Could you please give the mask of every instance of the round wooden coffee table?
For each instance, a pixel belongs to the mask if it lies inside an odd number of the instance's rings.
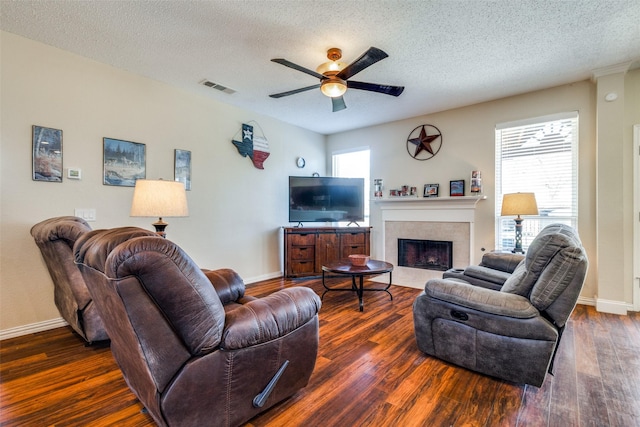
[[[370,259],[365,266],[354,266],[347,260],[338,261],[332,262],[322,266],[322,283],[325,290],[321,296],[321,300],[327,292],[334,291],[349,291],[357,293],[359,300],[359,308],[362,313],[363,309],[363,292],[380,291],[385,292],[389,295],[391,300],[393,300],[392,294],[388,290],[392,282],[392,275],[393,265],[384,261]],[[325,273],[341,275],[347,275],[351,276],[352,284],[351,288],[337,288],[326,286]],[[384,288],[363,288],[364,276],[381,275],[389,272],[389,284]],[[356,278],[359,278],[359,284],[356,283]]]

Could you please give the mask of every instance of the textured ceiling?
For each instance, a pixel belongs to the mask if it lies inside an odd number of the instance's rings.
[[[308,0],[112,1],[14,1],[0,0],[0,28],[92,59],[299,126],[327,134],[440,111],[590,78],[594,69],[640,60],[640,0],[578,0],[574,1],[528,0],[340,1]],[[325,60],[328,47],[341,47],[344,62],[351,62],[372,45],[386,51],[390,56],[356,75],[358,81],[406,86],[399,98],[350,88],[344,96],[348,109],[332,114],[330,99],[314,90],[274,100],[267,95],[317,84],[316,78],[269,61],[281,57],[312,70]],[[237,91],[231,95],[201,85],[204,78]]]

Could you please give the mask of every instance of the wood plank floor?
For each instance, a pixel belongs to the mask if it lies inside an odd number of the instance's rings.
[[[315,370],[308,386],[289,399],[251,420],[246,426],[619,426],[640,426],[640,313],[622,316],[597,313],[593,307],[578,306],[568,324],[557,359],[555,376],[548,375],[542,388],[511,384],[474,373],[425,355],[417,350],[413,333],[412,304],[420,290],[393,286],[393,301],[383,292],[365,294],[365,312],[358,312],[357,297],[348,292],[329,293],[325,296],[320,315],[320,347]],[[148,426],[154,423],[127,387],[107,345],[87,346],[66,327],[0,342],[0,426]],[[247,294],[261,297],[282,288],[301,285],[311,287],[320,295],[323,288],[319,280],[297,281],[275,279],[248,286]]]

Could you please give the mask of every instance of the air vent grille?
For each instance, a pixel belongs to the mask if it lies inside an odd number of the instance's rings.
[[[202,84],[213,89],[215,89],[223,92],[228,94],[232,94],[236,92],[236,91],[225,86],[212,82],[208,80],[204,80],[203,82],[202,80]]]

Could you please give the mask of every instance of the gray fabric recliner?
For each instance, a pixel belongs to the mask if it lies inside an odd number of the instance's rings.
[[[418,296],[413,305],[414,323],[417,345],[421,351],[462,367],[509,381],[541,387],[548,371],[552,373],[553,361],[565,325],[575,306],[584,282],[588,266],[588,260],[577,232],[571,227],[561,224],[551,224],[543,229],[533,241],[525,256],[505,282],[499,291],[478,286],[456,279],[432,279],[426,283],[424,292]]]
[[[263,298],[247,297],[242,279],[232,270],[201,270],[183,250],[170,241],[132,227],[89,232],[78,240],[74,248],[75,259],[104,321],[111,340],[111,350],[127,383],[159,426],[237,426],[293,394],[308,383],[317,358],[320,299],[313,290],[305,287],[285,288]]]
[[[30,231],[42,255],[54,285],[54,302],[60,314],[71,327],[84,339],[89,343],[108,339],[104,325],[93,302],[80,271],[74,262],[73,247],[79,237],[91,231],[91,228],[85,220],[74,216],[63,216],[48,219],[34,225]]]

